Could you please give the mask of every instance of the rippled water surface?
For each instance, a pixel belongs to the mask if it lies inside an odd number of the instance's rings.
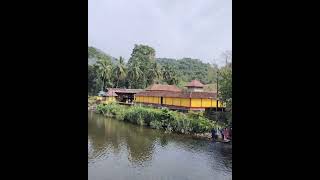
[[[215,180],[232,179],[232,149],[230,145],[218,143],[214,143],[204,140],[195,139],[181,135],[173,134],[166,134],[162,131],[141,127],[131,124],[107,118],[89,111],[88,114],[88,180],[119,180],[124,179],[139,180]]]

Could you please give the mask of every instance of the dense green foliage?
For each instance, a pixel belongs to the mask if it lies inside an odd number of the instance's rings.
[[[205,89],[211,90],[216,88],[216,81],[219,77],[219,98],[226,103],[231,110],[232,104],[232,52],[228,51],[223,54],[226,65],[223,67],[219,68],[215,65],[204,63],[197,59],[185,58],[181,59],[155,58],[156,53],[153,48],[145,45],[135,45],[130,58],[126,64],[125,60],[121,57],[117,59],[110,56],[100,50],[93,47],[88,47],[88,94],[92,95],[96,95],[99,90],[103,90],[107,87],[136,88],[145,88],[154,83],[158,83],[176,85],[179,87],[184,87],[187,83],[194,79],[200,80],[203,84],[212,84]],[[154,127],[156,124],[152,123]]]
[[[162,72],[163,82],[164,82],[170,85],[178,85],[180,81],[181,73],[179,73],[178,69],[174,66],[169,65],[171,64],[163,64],[162,67]]]
[[[208,63],[204,63],[202,62],[198,59],[185,58],[176,60],[177,59],[163,58],[158,58],[157,61],[161,66],[166,67],[170,67],[172,68],[179,79],[178,78],[177,82],[181,81],[184,82],[189,82],[192,80],[196,79],[200,81],[205,84],[214,83],[216,80],[216,73],[217,67],[213,66]],[[174,83],[177,84],[179,83]]]
[[[132,123],[157,129],[163,129],[169,132],[176,132],[185,134],[196,133],[201,133],[210,132],[212,128],[216,126],[214,122],[207,119],[202,114],[196,113],[187,113],[187,114],[169,110],[165,109],[157,109],[145,107],[137,106],[130,107],[126,108],[123,106],[115,104],[111,104],[103,105],[101,104],[97,106],[97,112],[104,114],[106,116],[116,117],[119,120],[127,121]]]
[[[219,70],[219,97],[222,101],[226,103],[227,107],[231,108],[232,106],[232,68],[231,64],[229,64]]]
[[[114,75],[112,77],[113,82],[115,82],[115,87],[119,87],[119,85],[123,87],[124,85],[125,87],[125,79],[127,76],[127,68],[123,58],[121,56],[118,61],[117,59],[116,62],[116,63],[113,69],[113,73]]]
[[[117,59],[107,54],[101,50],[94,47],[88,47],[88,64],[91,65],[95,64],[98,60],[105,59],[109,59],[113,62],[117,61],[115,60]]]
[[[128,79],[129,87],[132,88],[145,88],[150,85],[154,83],[155,79],[157,79],[158,72],[159,70],[155,60],[155,50],[152,48],[148,46],[144,45],[135,45],[132,53],[127,65],[128,67]]]
[[[204,63],[197,59],[186,58],[175,60],[177,59],[161,58],[155,58],[156,53],[153,48],[145,45],[135,45],[130,58],[126,64],[125,60],[121,57],[118,59],[113,57],[94,47],[88,47],[88,94],[97,94],[99,90],[109,87],[136,88],[145,88],[154,83],[170,84],[176,85],[179,87],[183,87],[189,82],[194,79],[200,80],[203,84],[216,83],[217,73],[218,69],[216,65],[211,65],[208,63]]]
[[[97,75],[97,68],[96,66],[88,65],[88,94],[91,95],[95,95],[99,90],[99,83]]]

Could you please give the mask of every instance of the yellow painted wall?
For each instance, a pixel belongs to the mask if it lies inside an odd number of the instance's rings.
[[[167,99],[166,103],[169,105],[172,105],[173,103],[173,99],[171,98],[165,98]]]
[[[181,106],[188,107],[190,107],[190,99],[188,98],[182,98],[180,99],[181,101]]]
[[[216,107],[216,100],[212,99],[208,99],[192,98],[176,98],[164,97],[163,100],[163,104],[168,105],[173,105],[177,106],[190,107],[190,101],[191,103],[191,107]],[[135,101],[137,102],[146,103],[160,104],[161,102],[161,97],[153,97],[141,96],[137,96]],[[107,97],[106,103],[112,102],[116,101],[115,97]],[[218,107],[225,107],[221,101],[219,101],[219,103]]]
[[[212,106],[210,107],[216,107],[216,103],[217,104],[215,99],[212,99]],[[221,101],[218,101],[218,107],[225,107]]]
[[[153,97],[153,103],[157,104],[161,104],[158,102],[160,102],[159,98],[161,97]]]
[[[210,99],[202,99],[202,103],[201,107],[211,107],[211,104],[212,100]]]
[[[173,98],[167,97],[165,99],[165,104],[170,105],[174,104],[173,103]]]
[[[178,106],[180,106],[180,98],[173,98],[173,105]]]
[[[192,98],[191,101],[191,107],[201,107],[201,99],[199,98],[200,99],[196,98]]]
[[[212,106],[210,107],[216,107],[216,100],[212,99],[211,102],[212,100]]]
[[[110,102],[115,102],[116,100],[116,98],[114,97],[105,97],[105,100],[102,102],[105,104],[112,103]]]

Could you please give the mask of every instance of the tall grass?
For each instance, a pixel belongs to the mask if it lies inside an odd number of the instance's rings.
[[[215,122],[211,121],[204,117],[202,113],[184,113],[173,111],[166,109],[157,109],[145,107],[137,106],[126,107],[116,104],[111,104],[103,105],[101,104],[97,106],[97,112],[110,117],[115,117],[116,119],[126,121],[135,124],[143,126],[148,126],[155,129],[163,129],[171,133],[171,131],[185,134],[196,133],[201,133],[210,132],[212,128],[216,126]]]

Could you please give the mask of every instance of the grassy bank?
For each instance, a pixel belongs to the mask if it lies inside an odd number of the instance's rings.
[[[116,104],[111,104],[103,105],[101,104],[97,106],[97,112],[109,117],[114,117],[119,120],[126,121],[139,125],[143,126],[147,126],[156,129],[163,129],[169,132],[176,132],[185,134],[204,133],[210,132],[213,127],[218,126],[213,122],[206,118],[200,113],[182,113],[165,109],[157,109],[145,107],[135,106],[127,107]]]

